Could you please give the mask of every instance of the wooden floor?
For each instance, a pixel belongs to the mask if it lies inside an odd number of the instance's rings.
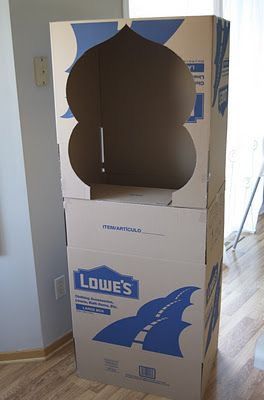
[[[255,343],[260,334],[264,334],[264,221],[262,217],[258,225],[258,232],[243,239],[239,244],[235,253],[229,250],[227,254],[224,275],[221,326],[220,335],[219,352],[215,369],[212,373],[205,400],[259,400],[264,399],[264,372],[253,369],[253,359]],[[71,343],[46,362],[23,363],[0,365],[0,400],[141,400],[160,400],[160,397],[145,394],[129,390],[80,379],[76,376],[73,350],[73,346]]]

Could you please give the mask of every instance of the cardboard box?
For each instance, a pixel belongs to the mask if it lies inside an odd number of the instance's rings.
[[[199,400],[204,392],[217,351],[221,290],[223,239],[224,183],[228,85],[229,23],[216,17],[187,17],[163,19],[60,22],[51,24],[51,31],[57,134],[59,144],[68,246],[68,255],[74,334],[78,372],[80,376],[176,399]]]
[[[229,23],[219,18],[207,16],[163,19],[66,22],[51,23],[52,52],[57,131],[61,163],[63,197],[86,199],[101,199],[135,203],[140,199],[142,204],[158,204],[153,199],[165,193],[172,205],[179,207],[204,208],[209,207],[224,181],[228,85],[229,47]],[[72,115],[68,102],[79,123]]]
[[[68,246],[68,254],[74,335],[78,372],[81,377],[118,385],[175,399],[198,400],[206,386],[215,358],[217,347],[220,303],[223,239],[224,188],[223,186],[209,210],[202,210],[181,208],[71,199],[65,199]]]

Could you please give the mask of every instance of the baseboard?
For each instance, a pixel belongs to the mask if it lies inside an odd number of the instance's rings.
[[[63,347],[71,341],[73,337],[72,332],[69,332],[63,336],[44,348],[34,349],[23,350],[14,352],[0,352],[0,364],[3,363],[17,362],[26,361],[37,361],[46,360]]]

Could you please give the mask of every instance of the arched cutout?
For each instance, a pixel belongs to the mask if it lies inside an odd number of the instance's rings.
[[[195,86],[191,73],[181,58],[166,47],[143,38],[126,26],[116,36],[87,51],[72,68],[67,84],[67,97],[71,110],[79,122],[73,131],[69,145],[69,156],[72,167],[81,180],[91,186],[97,183],[103,183],[117,185],[178,189],[184,186],[192,176],[196,162],[196,155],[194,145],[188,131],[182,125],[187,119],[192,111],[195,95]]]

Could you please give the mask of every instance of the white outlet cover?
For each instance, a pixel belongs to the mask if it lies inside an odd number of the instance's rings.
[[[56,300],[57,300],[66,295],[66,286],[65,275],[62,275],[54,279],[55,294]]]

